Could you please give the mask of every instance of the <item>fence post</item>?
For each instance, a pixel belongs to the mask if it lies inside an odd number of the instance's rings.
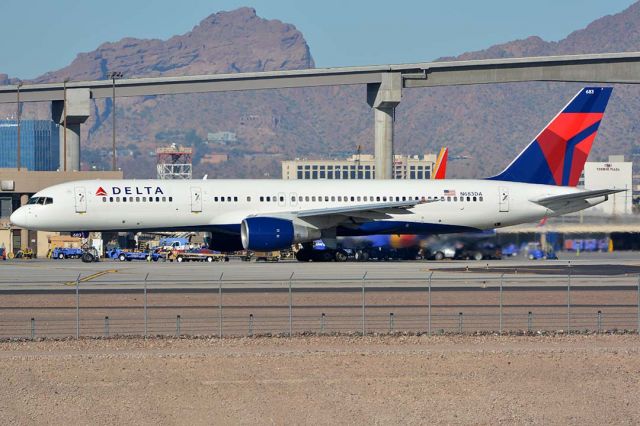
[[[250,314],[249,317],[249,328],[248,333],[249,337],[253,337],[253,328],[254,318],[253,314]]]
[[[105,337],[109,337],[109,316],[105,316],[104,321],[104,331]]]
[[[362,336],[364,336],[366,332],[366,327],[365,306],[365,282],[368,271],[363,275],[362,280]]]
[[[30,322],[31,328],[31,340],[35,340],[35,318],[32,317]]]
[[[503,285],[504,273],[503,273],[500,278],[499,297],[499,333],[502,334],[503,330]]]
[[[181,316],[179,315],[177,315],[176,320],[176,337],[180,337],[181,333]]]
[[[218,334],[219,338],[223,338],[223,324],[222,303],[222,281],[224,272],[222,272],[219,278],[219,286],[218,297],[219,301],[218,305],[219,323],[219,332]]]
[[[567,333],[570,333],[571,329],[571,265],[569,261],[568,270],[567,291]]]
[[[146,339],[148,335],[148,303],[147,296],[148,292],[147,287],[147,281],[149,274],[150,273],[147,273],[144,280],[144,295],[143,299],[144,309],[144,338]]]
[[[79,339],[80,333],[80,322],[79,303],[80,305],[79,296],[79,289],[80,277],[81,275],[79,274],[76,280],[76,339]]]
[[[463,313],[461,312],[459,312],[459,333],[462,334],[463,330]]]
[[[599,309],[599,311],[597,311],[597,330],[599,334],[602,330],[602,313]]]
[[[393,333],[394,327],[394,313],[392,312],[390,312],[389,317],[389,332],[392,333]]]
[[[289,337],[292,337],[292,280],[294,275],[293,271],[289,279],[289,330]]]
[[[434,272],[432,271],[429,276],[428,283],[428,335],[431,336],[432,332],[432,315],[431,311],[432,305],[431,295],[432,281],[432,277]]]
[[[326,316],[324,312],[321,315],[320,332],[321,334],[324,333],[325,328],[325,324]]]
[[[533,315],[531,311],[528,312],[528,317],[527,324],[528,332],[531,332],[532,330],[532,325]]]

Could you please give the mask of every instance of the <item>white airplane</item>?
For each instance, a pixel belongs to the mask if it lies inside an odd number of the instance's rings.
[[[474,232],[535,221],[585,209],[606,201],[608,196],[624,190],[578,190],[576,186],[600,124],[612,89],[603,87],[589,87],[582,89],[502,173],[490,178],[477,180],[315,180],[84,180],[55,185],[37,192],[27,204],[14,212],[10,219],[13,224],[27,229],[55,231],[125,231],[184,230],[211,232],[210,248],[223,251],[248,250],[263,251],[285,249],[296,243],[304,243],[298,260],[309,260],[312,240],[322,239],[327,247],[335,248],[336,237],[378,234],[432,234]]]

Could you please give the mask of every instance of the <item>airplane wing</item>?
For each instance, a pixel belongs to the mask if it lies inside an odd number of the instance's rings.
[[[298,218],[314,224],[319,221],[324,224],[328,223],[335,224],[343,222],[350,219],[354,220],[361,219],[368,220],[389,218],[391,214],[398,214],[409,213],[408,210],[420,204],[435,202],[439,200],[406,200],[408,201],[388,202],[345,206],[285,212],[269,213],[262,213],[253,217],[276,217],[290,219]]]
[[[603,189],[601,190],[590,190],[573,193],[546,197],[538,199],[530,200],[535,203],[554,211],[563,210],[568,208],[572,208],[576,206],[593,205],[600,203],[590,203],[589,200],[594,198],[605,197],[604,201],[608,200],[608,195],[626,191],[626,189]]]

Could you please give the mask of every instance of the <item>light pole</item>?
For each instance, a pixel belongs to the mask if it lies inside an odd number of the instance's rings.
[[[20,89],[24,82],[20,81],[17,85],[17,170],[20,171],[21,167],[21,130],[20,121],[21,117],[20,98]]]
[[[66,106],[67,98],[67,90],[66,85],[70,78],[65,78],[63,82],[63,91],[64,95],[63,104],[63,131],[64,129],[63,136],[63,172],[67,172],[67,104]]]
[[[116,95],[115,88],[115,79],[123,77],[123,73],[118,71],[112,71],[108,73],[108,78],[112,80],[112,118],[113,122],[112,127],[112,170],[116,172],[116,106],[115,99]]]

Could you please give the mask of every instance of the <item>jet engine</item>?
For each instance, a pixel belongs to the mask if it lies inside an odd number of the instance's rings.
[[[293,244],[312,241],[321,238],[321,231],[309,224],[301,221],[278,218],[266,217],[251,217],[243,220],[241,224],[241,239],[244,249],[256,251],[266,251],[279,250],[288,248]]]

